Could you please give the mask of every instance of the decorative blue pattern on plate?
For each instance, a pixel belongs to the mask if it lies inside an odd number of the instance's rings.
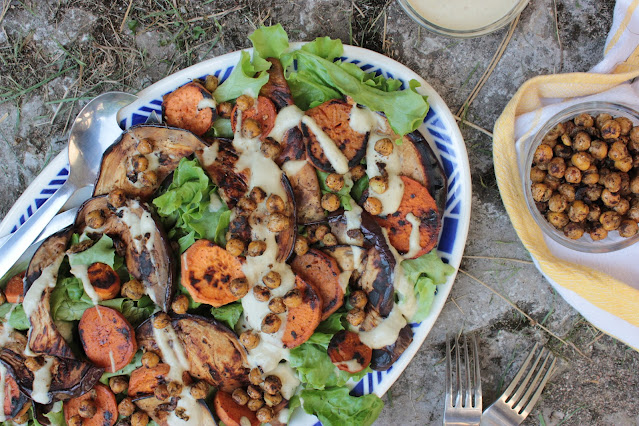
[[[407,86],[406,82],[413,78],[421,82],[423,94],[427,95],[431,107],[420,130],[434,149],[443,166],[448,179],[448,195],[438,250],[443,259],[457,268],[460,262],[467,235],[470,215],[470,174],[465,146],[454,119],[444,102],[434,90],[416,74],[404,66],[381,55],[364,49],[345,45],[345,56],[339,59],[356,64],[365,71],[383,75],[401,81],[403,87]],[[215,75],[222,81],[228,78],[239,58],[239,52],[234,52],[190,67],[164,79],[139,93],[139,99],[121,110],[118,119],[121,127],[125,129],[145,122],[153,112],[161,115],[162,96],[195,78],[204,78],[207,73]],[[454,276],[445,284],[438,287],[431,313],[421,324],[411,324],[414,334],[413,342],[399,359],[388,371],[369,373],[357,383],[352,383],[351,395],[360,395],[375,393],[382,396],[406,367],[432,327],[443,306],[454,280]],[[64,183],[68,175],[68,163],[54,170],[44,169],[50,178],[20,215],[16,215],[12,232],[22,223]],[[316,418],[303,413],[292,420],[294,425],[321,425]]]

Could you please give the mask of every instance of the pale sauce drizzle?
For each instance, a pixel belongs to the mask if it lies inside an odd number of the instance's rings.
[[[421,249],[420,240],[420,229],[421,221],[411,213],[408,213],[406,216],[407,221],[411,224],[412,227],[409,239],[409,251],[403,256],[408,259],[414,258],[418,254]]]
[[[54,357],[47,357],[46,361],[41,368],[34,372],[33,387],[31,396],[34,401],[43,404],[47,404],[50,400],[49,391],[52,379],[51,368],[54,361]]]
[[[315,121],[314,119],[306,115],[302,119],[302,121],[315,136],[329,162],[335,171],[340,174],[344,174],[349,171],[348,160],[346,156],[342,153],[336,144],[320,127]]]
[[[280,110],[276,117],[275,123],[273,128],[268,136],[274,139],[278,142],[282,142],[286,134],[290,129],[298,126],[304,116],[304,112],[295,105],[290,105]]]

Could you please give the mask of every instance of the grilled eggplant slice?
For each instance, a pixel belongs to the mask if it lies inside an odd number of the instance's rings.
[[[57,329],[51,316],[50,307],[50,295],[56,284],[59,268],[65,256],[65,252],[73,231],[68,227],[47,238],[36,251],[30,262],[25,276],[24,285],[25,298],[23,305],[29,316],[31,327],[29,331],[28,344],[30,349],[35,353],[74,359],[74,355],[67,343]]]
[[[297,220],[298,224],[305,224],[319,221],[324,219],[324,210],[321,205],[321,192],[317,174],[314,167],[305,161],[300,168],[298,162],[288,162],[283,164],[283,168],[290,182],[294,195],[297,208]]]
[[[124,245],[126,265],[130,274],[144,284],[148,295],[163,311],[168,311],[177,284],[176,271],[176,265],[168,238],[159,222],[150,209],[145,203],[135,200],[127,200],[124,206],[116,209],[108,203],[106,195],[88,199],[80,209],[76,218],[75,228],[77,233],[90,232],[103,233],[114,239],[114,244]],[[105,218],[104,225],[98,230],[94,230],[88,227],[86,220],[87,215],[94,211],[101,211]]]
[[[246,353],[234,332],[215,320],[193,315],[178,315],[172,317],[171,323],[180,341],[190,365],[189,373],[192,376],[205,381],[211,385],[228,392],[248,384],[248,373]],[[140,325],[136,331],[139,347],[144,349],[159,352],[159,348],[155,340],[153,332],[153,317]]]
[[[359,287],[367,293],[368,299],[368,306],[374,309],[383,317],[387,317],[390,313],[394,305],[394,288],[393,284],[395,264],[395,260],[393,257],[389,258],[386,256],[375,247],[371,247],[367,251],[365,259],[362,261],[363,269],[358,284]]]
[[[219,193],[221,197],[227,205],[231,209],[237,204],[238,200],[246,194],[250,177],[249,171],[245,170],[239,172],[235,170],[235,166],[239,158],[239,154],[235,150],[230,139],[217,138],[209,141],[210,146],[206,148],[201,148],[196,151],[196,155],[200,163],[204,168],[208,175],[219,189]]]
[[[276,58],[267,58],[266,60],[270,62],[272,66],[268,69],[269,78],[268,82],[260,89],[260,95],[264,96],[271,100],[277,109],[278,111],[286,106],[293,105],[294,101],[289,87],[284,75],[284,71],[281,62]]]
[[[386,346],[380,349],[373,349],[372,359],[370,365],[373,370],[382,371],[388,370],[392,365],[401,355],[411,343],[413,339],[413,335],[412,328],[408,324],[400,330],[398,338],[394,344]]]
[[[94,189],[94,196],[107,194],[114,189],[121,189],[132,198],[147,200],[157,191],[164,179],[174,171],[182,158],[190,156],[198,149],[202,149],[206,146],[204,142],[194,134],[187,130],[154,125],[142,125],[132,127],[122,134],[119,140],[109,147],[103,157],[99,176]]]
[[[277,260],[280,262],[284,262],[292,256],[294,248],[297,233],[296,208],[296,201],[294,195],[293,189],[285,173],[282,173],[281,181],[288,199],[284,200],[285,204],[285,209],[284,214],[290,218],[288,227],[282,231],[280,231],[276,237],[276,240],[278,244],[278,253]]]
[[[150,418],[156,422],[160,426],[169,426],[171,413],[177,406],[177,401],[174,397],[168,401],[161,401],[152,395],[142,396],[132,400],[139,408],[148,414]],[[217,424],[209,408],[203,401],[199,401],[198,406],[198,413],[194,413],[186,412],[193,424],[216,426]]]

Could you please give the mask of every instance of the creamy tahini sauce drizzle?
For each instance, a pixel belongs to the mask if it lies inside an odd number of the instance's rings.
[[[202,151],[203,166],[208,166],[212,165],[215,161],[219,152],[219,142],[214,142],[209,146],[205,147]]]
[[[45,364],[41,368],[34,372],[34,376],[32,392],[31,396],[34,401],[43,404],[47,404],[50,400],[49,391],[52,378],[51,369],[54,359],[53,357],[47,357]]]
[[[118,209],[117,212],[122,222],[126,225],[130,232],[135,248],[138,253],[142,252],[143,248],[143,243],[145,248],[152,253],[155,239],[155,233],[157,229],[156,224],[150,212],[143,208],[137,200],[130,201],[130,206],[124,206]],[[133,209],[142,211],[141,216],[134,212]]]
[[[329,162],[335,171],[340,174],[345,174],[349,171],[348,160],[346,156],[341,151],[336,144],[321,128],[310,116],[305,115],[302,119],[302,121],[315,136]]]
[[[72,266],[70,270],[71,274],[78,278],[82,282],[84,290],[95,306],[99,303],[100,299],[91,282],[88,275],[88,269],[87,265],[77,264],[73,264],[73,259],[76,254],[68,253],[69,261]]]
[[[285,135],[290,129],[298,126],[304,116],[304,112],[295,105],[290,105],[280,110],[276,117],[275,123],[273,128],[268,136],[279,142],[283,140]]]
[[[278,364],[276,368],[272,369],[269,375],[274,375],[280,378],[282,384],[282,388],[280,392],[285,399],[290,399],[294,395],[297,388],[301,383],[296,374],[288,362]]]
[[[406,217],[407,221],[412,225],[409,241],[409,251],[403,256],[408,259],[412,258],[418,254],[421,249],[420,242],[420,234],[419,230],[421,223],[421,221],[411,213],[408,213]]]
[[[162,329],[153,328],[153,332],[154,338],[161,352],[163,361],[170,366],[170,369],[168,377],[170,381],[183,382],[183,373],[189,370],[190,365],[181,342],[178,337],[173,326],[170,324]]]
[[[217,104],[214,98],[207,98],[205,97],[198,102],[197,109],[200,110],[207,108],[211,108],[212,109],[216,108]]]
[[[177,403],[177,407],[185,408],[185,412],[188,417],[188,420],[182,419],[176,415],[175,410],[171,411],[167,419],[167,423],[172,426],[175,425],[189,425],[198,426],[206,424],[206,419],[203,414],[205,409],[199,401],[190,394],[190,386],[185,386],[182,391],[179,399]]]

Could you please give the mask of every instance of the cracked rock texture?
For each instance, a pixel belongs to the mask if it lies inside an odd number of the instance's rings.
[[[432,35],[410,19],[396,2],[381,0],[348,0],[186,1],[134,1],[125,20],[129,1],[2,1],[0,28],[0,209],[1,218],[41,169],[65,146],[71,121],[88,99],[107,90],[122,90],[135,92],[176,71],[199,61],[250,46],[247,36],[259,24],[281,22],[293,42],[327,35],[389,55],[422,75],[445,100],[454,114],[461,108],[486,69],[508,30],[504,29],[480,38],[461,40]],[[377,425],[441,424],[443,410],[446,336],[475,330],[480,340],[484,406],[488,406],[508,384],[535,342],[544,343],[559,356],[558,369],[525,424],[568,425],[639,425],[639,353],[596,330],[558,296],[531,263],[494,259],[511,258],[529,261],[530,256],[519,241],[502,204],[493,171],[491,138],[462,124],[473,180],[472,215],[465,259],[449,299],[435,325],[417,355],[383,399],[386,404]],[[600,60],[615,4],[613,0],[535,0],[523,11],[513,36],[498,65],[465,113],[467,120],[489,131],[507,102],[523,82],[536,75],[588,70]],[[511,302],[563,341],[558,340],[526,319]],[[469,275],[491,287],[495,293]]]

